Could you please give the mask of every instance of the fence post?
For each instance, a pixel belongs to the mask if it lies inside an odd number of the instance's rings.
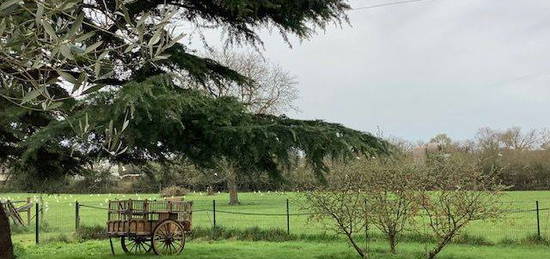
[[[290,200],[286,199],[286,212],[287,234],[290,234],[290,222],[289,205],[289,201]]]
[[[213,200],[213,227],[216,228],[216,200]]]
[[[366,200],[365,198],[364,203],[365,208],[364,206],[365,213],[364,218],[365,216],[365,254],[368,254],[369,247],[368,246],[368,233],[369,225],[367,210],[367,198]]]
[[[39,197],[40,207],[40,218],[43,222],[45,218],[44,217],[44,206],[43,197],[41,196]]]
[[[76,201],[75,204],[75,232],[78,231],[80,223],[80,205],[78,201]]]
[[[539,238],[540,239],[541,239],[540,232],[540,223],[539,208],[539,201],[535,201],[537,202],[535,203],[537,207],[537,234]]]
[[[39,206],[40,206],[38,202],[35,205],[35,243],[38,244],[39,244],[39,240],[40,222],[40,210]]]
[[[31,222],[31,218],[32,206],[27,209],[27,226],[30,226]],[[27,200],[27,204],[31,204],[31,198],[29,197],[27,197],[26,202]]]

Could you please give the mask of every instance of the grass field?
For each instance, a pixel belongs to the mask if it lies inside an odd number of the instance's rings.
[[[260,258],[283,259],[297,258],[310,259],[332,259],[359,258],[345,242],[304,242],[300,241],[286,242],[266,242],[218,241],[207,242],[202,241],[188,243],[183,254],[179,256],[161,258],[185,258],[208,259],[218,258],[235,259],[247,259]],[[56,258],[60,259],[79,258],[113,258],[110,253],[110,249],[107,241],[90,241],[82,243],[54,243],[40,246],[30,245],[26,246],[19,258],[31,259]],[[548,258],[549,248],[545,246],[482,246],[460,245],[451,245],[441,253],[439,258],[459,258],[463,259],[476,258],[500,259],[505,258]],[[398,254],[392,255],[388,253],[386,244],[381,242],[374,242],[369,245],[370,258],[424,258],[426,245],[418,243],[406,243],[400,244]],[[118,247],[115,258],[137,258],[141,259],[150,258],[160,258],[156,256],[125,256]]]
[[[540,191],[530,192],[510,192],[505,194],[503,201],[511,212],[499,221],[475,222],[465,231],[469,235],[480,239],[485,243],[492,243],[497,245],[480,247],[456,245],[446,253],[446,257],[469,258],[477,258],[476,253],[485,252],[488,258],[505,255],[515,259],[515,255],[523,254],[526,249],[535,253],[542,252],[543,248],[537,247],[530,249],[520,246],[519,241],[537,233],[535,201],[539,201],[540,209],[540,225],[542,236],[550,238],[550,199],[550,192]],[[290,214],[302,213],[296,193],[242,193],[240,197],[242,204],[238,206],[227,206],[228,197],[225,193],[212,196],[196,193],[188,195],[185,199],[194,201],[193,225],[205,229],[212,227],[212,199],[216,200],[216,216],[217,226],[234,229],[246,229],[252,227],[263,229],[281,229],[286,231],[286,199],[290,200]],[[236,248],[236,258],[247,258],[257,253],[264,253],[266,257],[279,258],[288,257],[290,252],[300,255],[306,254],[312,258],[342,258],[333,256],[350,250],[344,242],[331,242],[329,246],[320,244],[319,241],[309,242],[295,241],[283,243],[255,242],[250,250],[251,243],[239,241],[210,242],[197,240],[192,242],[185,254],[193,255],[197,258],[218,258],[199,248],[222,250],[231,247]],[[42,240],[54,239],[61,234],[70,234],[74,232],[75,212],[75,201],[79,201],[82,205],[105,208],[109,199],[161,199],[157,194],[87,194],[77,195],[66,194],[62,195],[43,195],[44,209],[45,231],[41,232]],[[34,236],[32,231],[17,230],[13,237],[14,241],[25,246],[33,246],[27,256],[46,254],[60,247],[60,253],[72,258],[71,249],[83,250],[107,256],[105,242],[90,241],[85,243],[64,245],[46,244],[33,247]],[[290,216],[290,228],[293,235],[309,235],[332,234],[319,224],[308,222],[306,215]],[[81,225],[104,225],[107,214],[105,210],[94,208],[82,207],[80,211]],[[408,255],[421,255],[425,245],[412,243],[415,240],[401,245]],[[23,200],[27,197],[39,198],[33,194],[0,194],[0,199]],[[378,240],[374,245],[373,250],[385,248],[386,244]],[[422,233],[427,231],[418,226],[413,232]],[[296,251],[285,246],[295,246],[305,251]],[[319,248],[322,253],[307,252],[308,249],[315,250]],[[266,215],[246,215],[233,213],[253,213]],[[262,247],[261,251],[253,252],[253,247]],[[504,247],[504,244],[514,244],[518,244],[511,247]],[[382,258],[387,257],[384,253],[379,253]],[[470,249],[477,251],[469,254]],[[352,252],[345,256],[354,256]],[[225,258],[230,255],[226,253]]]

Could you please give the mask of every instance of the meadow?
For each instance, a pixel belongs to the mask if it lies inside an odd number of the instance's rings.
[[[197,241],[189,243],[181,256],[167,256],[162,258],[183,258],[206,259],[222,258],[227,259],[254,259],[259,258],[282,259],[298,258],[309,259],[332,259],[359,258],[344,242],[313,242],[309,241],[275,242],[256,241],[258,242],[222,240],[223,241]],[[153,255],[141,256],[127,256],[123,254],[120,248],[116,248],[117,257],[110,256],[110,249],[107,241],[88,241],[83,243],[54,243],[37,246],[27,246],[19,257],[23,259],[41,259],[45,258],[68,259],[102,258],[121,258],[128,259],[133,258],[146,259],[161,258]],[[461,245],[451,245],[442,252],[438,258],[446,259],[457,258],[486,258],[490,259],[513,258],[548,258],[549,253],[547,246],[483,246]],[[388,253],[386,244],[382,242],[374,242],[369,244],[370,258],[424,258],[426,246],[420,243],[404,243],[399,246],[399,254],[393,255]]]
[[[287,230],[286,215],[286,201],[289,200],[290,226],[290,233],[294,236],[290,242],[253,242],[230,237],[226,240],[213,240],[206,238],[191,240],[185,254],[195,258],[253,258],[255,254],[273,258],[286,258],[299,255],[305,258],[347,258],[355,255],[341,238],[319,238],[333,235],[333,231],[325,228],[322,224],[309,221],[305,211],[300,209],[299,193],[261,192],[240,194],[241,206],[228,206],[228,196],[222,193],[211,196],[201,193],[191,193],[184,198],[194,202],[193,227],[203,230],[213,228],[213,200],[216,200],[216,227],[235,230],[244,230],[256,227],[263,230],[277,229],[284,234]],[[547,240],[550,236],[550,192],[542,191],[527,191],[525,192],[507,192],[503,197],[503,202],[509,212],[501,219],[493,221],[476,221],[465,230],[467,239],[445,251],[442,257],[461,258],[476,258],[477,253],[485,253],[487,258],[515,258],[527,250],[531,253],[542,253],[547,247],[525,242],[537,233],[535,201],[539,201],[540,234]],[[75,228],[75,201],[83,205],[80,209],[80,226],[105,226],[107,214],[105,210],[108,200],[121,199],[162,199],[156,194],[56,194],[54,195],[42,195],[44,214],[41,235],[42,244],[34,246],[34,234],[32,230],[17,229],[12,236],[15,242],[26,251],[23,258],[33,258],[56,251],[60,255],[55,258],[71,258],[76,255],[75,251],[87,251],[91,254],[108,257],[109,247],[107,241],[88,241],[81,243],[57,244],[62,235],[71,238]],[[421,256],[429,244],[413,237],[428,233],[421,224],[411,227],[408,238],[400,245],[401,255],[414,255]],[[388,247],[382,239],[372,239],[371,248],[380,258],[393,257],[384,252]],[[0,194],[0,199],[21,200],[31,196],[33,200],[39,200],[40,195],[21,193]],[[229,249],[234,252],[219,252],[224,257],[217,257],[213,251]],[[375,236],[381,234],[373,228],[368,235]],[[119,250],[119,245],[115,241],[115,247]]]

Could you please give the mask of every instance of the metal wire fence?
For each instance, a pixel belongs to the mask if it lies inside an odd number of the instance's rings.
[[[241,200],[241,204],[237,206],[230,206],[227,199],[193,200],[193,227],[207,229],[216,227],[229,229],[244,230],[251,228],[270,230],[274,229],[296,235],[307,235],[332,234],[332,230],[326,228],[324,224],[309,220],[311,213],[302,209],[298,200],[281,198],[263,199],[253,200],[249,199]],[[42,201],[38,199],[33,199],[34,205],[29,215],[23,215],[26,222],[23,226],[12,226],[14,239],[39,243],[44,240],[55,238],[61,234],[71,234],[81,226],[106,226],[108,200],[82,203],[69,199],[63,199],[55,201]],[[473,236],[479,237],[491,242],[517,242],[530,237],[536,237],[550,239],[550,200],[544,201],[514,201],[510,203],[503,217],[497,220],[475,221],[467,226],[464,233]],[[416,233],[424,231],[417,224],[407,231]],[[11,201],[15,204],[22,203],[26,201]],[[371,231],[376,232],[375,228],[371,227]]]

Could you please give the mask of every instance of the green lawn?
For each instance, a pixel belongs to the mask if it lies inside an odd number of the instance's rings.
[[[199,241],[188,243],[183,254],[179,256],[161,258],[182,258],[207,259],[222,258],[229,259],[233,258],[238,259],[269,258],[274,259],[305,258],[329,259],[358,258],[351,248],[342,242],[253,242],[231,241],[217,241],[209,242]],[[32,245],[26,246],[24,251],[20,258],[29,259],[56,258],[113,258],[110,254],[110,249],[107,241],[90,241],[83,243],[66,244],[62,243],[36,246]],[[550,248],[541,246],[520,247],[516,246],[480,246],[452,245],[441,253],[440,258],[499,258],[548,258]],[[377,242],[369,245],[369,250],[372,258],[423,258],[426,248],[425,244],[411,243],[400,244],[397,256],[386,253],[387,247],[385,243]],[[116,258],[160,258],[157,256],[125,256],[118,247]]]
[[[498,243],[504,240],[520,240],[537,233],[536,220],[536,212],[523,210],[533,210],[537,199],[542,209],[540,213],[541,231],[545,237],[550,238],[550,199],[550,191],[533,191],[531,192],[509,192],[502,199],[513,212],[508,214],[502,220],[474,222],[466,231],[470,236],[475,236],[500,245],[479,247],[469,246],[455,246],[446,253],[446,257],[469,258],[476,258],[476,253],[482,253],[488,257],[508,256],[513,258],[531,250],[536,254],[544,248],[504,247]],[[194,201],[193,223],[195,227],[210,228],[213,222],[212,201],[215,198],[217,211],[216,216],[217,225],[232,229],[244,229],[257,226],[262,229],[278,228],[286,230],[286,199],[290,199],[290,213],[303,213],[300,208],[296,193],[272,193],[241,193],[240,197],[242,204],[238,206],[227,206],[228,197],[225,193],[209,196],[202,193],[189,194],[185,199]],[[269,243],[263,242],[251,243],[235,241],[209,243],[205,241],[192,241],[186,254],[196,256],[196,258],[218,258],[215,251],[219,251],[224,259],[235,254],[236,258],[247,258],[255,255],[254,248],[260,248],[262,254],[274,258],[303,256],[333,258],[343,257],[329,257],[349,250],[344,241],[327,244],[309,242]],[[161,199],[157,194],[88,194],[78,195],[65,194],[61,195],[43,195],[46,231],[41,232],[42,240],[46,241],[61,234],[71,235],[74,230],[75,214],[75,201],[88,206],[106,207],[109,199]],[[308,222],[307,216],[297,215],[290,218],[291,233],[304,235],[330,233],[319,224]],[[71,249],[107,255],[107,241],[78,244],[62,244],[59,251],[67,258],[72,258]],[[82,207],[80,213],[81,225],[105,225],[107,214],[105,210]],[[34,233],[29,230],[27,232],[20,230],[12,236],[15,242],[28,246],[34,242]],[[424,245],[412,243],[405,243],[401,246],[408,256],[421,253]],[[51,244],[27,250],[34,251],[27,256],[44,254],[54,251],[56,246]],[[28,197],[39,198],[33,194],[0,194],[0,199],[22,200]],[[278,214],[283,215],[254,215],[232,214],[232,212],[243,213]],[[424,233],[428,230],[418,227],[410,232]],[[222,252],[230,247],[235,248],[235,252]],[[375,247],[385,247],[385,243],[376,243]],[[353,253],[347,253],[344,257],[353,255]],[[381,253],[381,257],[388,256]]]

